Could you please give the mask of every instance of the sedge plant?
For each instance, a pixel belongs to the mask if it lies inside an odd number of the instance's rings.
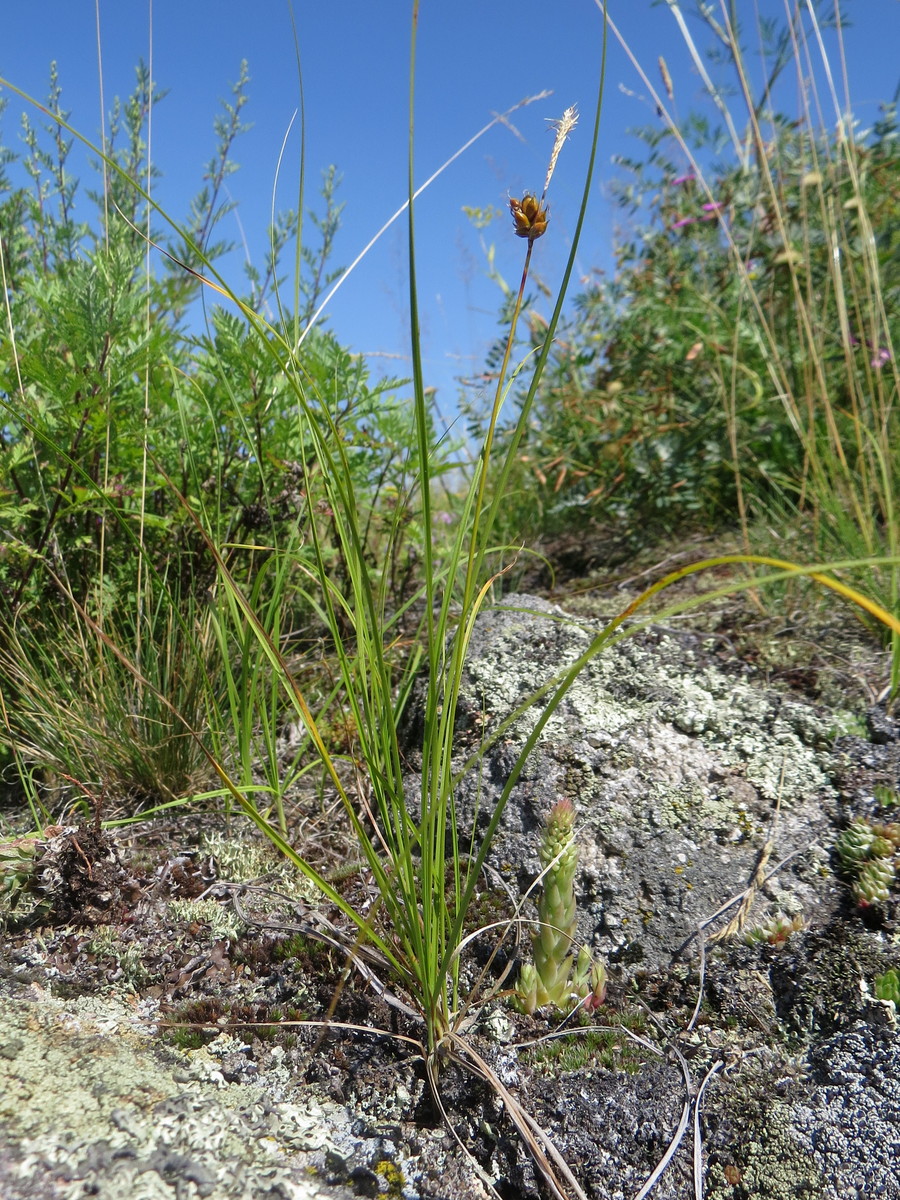
[[[383,575],[374,578],[363,552],[357,500],[350,483],[343,445],[331,433],[301,386],[297,391],[316,460],[330,464],[323,472],[323,486],[349,576],[348,596],[341,594],[329,578],[324,546],[314,529],[321,617],[329,629],[344,687],[344,701],[353,717],[366,783],[354,796],[344,788],[335,765],[329,767],[360,841],[385,914],[384,932],[367,925],[422,1012],[430,1061],[454,1033],[467,1008],[458,950],[467,932],[467,917],[491,836],[502,814],[502,804],[491,816],[489,830],[480,847],[458,826],[454,800],[456,711],[468,644],[478,612],[492,588],[488,559],[493,522],[502,488],[491,476],[493,467],[501,477],[508,463],[493,464],[491,433],[482,446],[476,473],[453,538],[442,548],[432,534],[432,472],[436,454],[419,355],[416,321],[415,250],[410,217],[410,285],[413,326],[414,423],[417,452],[416,499],[421,508],[423,577],[420,603],[424,610],[419,649],[405,661],[398,684],[388,652],[393,621],[387,609]],[[554,146],[541,198],[529,194],[510,203],[516,232],[526,243],[520,299],[524,291],[535,243],[548,227],[546,195],[561,148],[578,119],[570,108],[556,124]],[[413,786],[402,757],[401,717],[415,674],[421,670],[426,683],[422,717],[421,774]],[[500,380],[494,403],[494,423],[499,415],[507,386]],[[402,532],[398,524],[389,540],[398,541]]]
[[[751,562],[770,569],[761,581],[809,574],[900,633],[900,620],[827,573],[829,564],[805,566],[761,556],[723,556],[676,571],[650,587],[600,633],[577,661],[522,703],[491,740],[540,699],[544,703],[481,833],[462,828],[454,803],[460,768],[455,737],[466,655],[479,613],[490,598],[497,571],[494,555],[498,518],[559,321],[591,189],[603,92],[601,68],[589,163],[570,255],[512,434],[499,445],[495,435],[508,392],[515,331],[537,241],[552,228],[546,197],[563,145],[576,126],[576,112],[569,108],[554,125],[554,143],[543,189],[509,202],[514,232],[525,244],[523,271],[489,420],[455,527],[448,535],[434,512],[434,488],[444,466],[424,379],[418,323],[412,117],[410,121],[408,228],[413,395],[404,494],[380,529],[380,550],[386,558],[409,543],[408,511],[415,510],[422,578],[417,591],[396,605],[389,570],[373,563],[365,542],[371,498],[354,467],[354,446],[343,425],[345,396],[339,376],[317,371],[308,353],[316,338],[300,323],[301,300],[297,283],[292,313],[283,303],[277,279],[271,284],[281,323],[270,324],[219,277],[199,246],[191,257],[192,277],[237,309],[251,340],[292,404],[299,497],[303,504],[303,547],[287,542],[266,556],[262,539],[224,539],[205,517],[201,494],[147,458],[169,495],[175,497],[215,572],[208,601],[215,607],[214,642],[224,657],[240,646],[241,655],[227,672],[233,722],[253,736],[246,712],[261,707],[275,721],[270,682],[275,679],[304,731],[306,754],[318,761],[357,842],[376,900],[359,908],[293,842],[282,810],[271,815],[247,792],[247,759],[231,763],[225,748],[209,747],[192,719],[158,691],[139,663],[72,594],[85,629],[200,747],[226,794],[343,915],[350,928],[350,954],[357,957],[363,941],[420,1018],[428,1075],[437,1094],[440,1064],[450,1055],[488,1078],[489,1070],[463,1035],[480,993],[471,991],[462,956],[472,937],[472,905],[494,836],[529,755],[572,681],[596,653],[630,632],[627,624],[658,591],[695,570]],[[355,733],[352,748],[338,754],[326,739],[321,706],[288,663],[283,644],[284,619],[241,577],[239,547],[263,555],[277,590],[285,593],[290,576],[323,633],[343,712]],[[570,936],[571,855],[564,832],[546,865],[563,867],[548,924]],[[410,771],[404,715],[416,678],[422,678],[420,771]],[[108,156],[103,160],[119,181],[150,197]],[[488,745],[486,741],[461,769],[478,770]],[[550,949],[544,963],[565,962],[568,954]],[[415,79],[415,19],[410,78],[412,99]],[[554,1158],[572,1194],[583,1194]],[[534,1143],[533,1125],[520,1118],[518,1125]],[[576,960],[569,976],[580,979],[585,964]],[[515,1120],[515,1103],[502,1087],[500,1091]],[[86,481],[91,496],[103,495],[100,485]],[[535,1155],[554,1156],[544,1140]],[[415,612],[421,614],[412,635],[407,627]],[[254,653],[269,670],[257,670]]]
[[[371,940],[417,1007],[424,1023],[427,1058],[433,1077],[445,1053],[468,1053],[459,1035],[474,999],[466,994],[460,952],[470,936],[467,925],[473,897],[496,830],[526,760],[562,696],[592,656],[628,633],[626,622],[661,589],[694,571],[749,562],[772,569],[768,579],[805,574],[854,601],[895,630],[900,623],[882,608],[826,574],[828,563],[810,567],[762,556],[721,556],[673,573],[650,588],[611,623],[571,668],[542,688],[508,719],[512,720],[540,698],[546,701],[479,839],[459,826],[455,804],[456,715],[468,646],[478,614],[491,593],[493,532],[557,325],[573,260],[572,255],[513,430],[495,460],[495,433],[510,383],[508,374],[516,328],[536,242],[549,230],[547,193],[561,149],[576,123],[571,108],[555,124],[555,141],[542,191],[509,201],[516,235],[526,243],[524,266],[492,407],[456,531],[447,542],[436,538],[432,491],[436,455],[421,361],[417,313],[412,157],[410,148],[409,267],[416,473],[411,489],[421,513],[422,545],[421,626],[413,649],[399,665],[391,652],[399,615],[388,608],[383,571],[374,572],[363,550],[360,509],[344,442],[336,433],[332,400],[303,376],[302,360],[286,337],[264,331],[296,393],[306,461],[315,461],[346,575],[340,587],[330,575],[326,544],[314,522],[309,529],[316,565],[309,572],[310,594],[329,633],[357,743],[351,763],[339,763],[326,746],[314,716],[299,689],[286,677],[291,699],[343,805],[377,889],[378,912],[358,913],[269,826],[262,827],[346,914],[362,936]],[[407,769],[400,724],[416,675],[425,679],[421,708],[421,768],[416,778]],[[279,666],[279,652],[220,560],[220,579],[274,666]],[[576,234],[583,220],[597,137],[602,92],[600,88],[585,195]],[[481,747],[462,769],[477,769],[486,747]],[[388,549],[401,538],[400,520],[388,536]]]
[[[523,756],[480,844],[458,826],[454,802],[454,731],[466,651],[479,610],[491,592],[493,530],[516,447],[494,460],[493,434],[506,394],[515,327],[537,240],[548,230],[547,194],[562,147],[577,123],[572,107],[554,124],[554,142],[542,191],[511,202],[514,233],[525,242],[523,273],[503,371],[497,385],[490,432],[483,444],[471,488],[449,539],[432,512],[435,485],[444,468],[422,370],[417,317],[411,123],[409,233],[413,394],[404,495],[380,534],[386,560],[410,537],[404,514],[416,507],[422,584],[398,609],[392,603],[390,570],[374,565],[366,541],[370,496],[360,486],[352,444],[343,426],[342,378],[309,369],[317,336],[299,325],[297,296],[290,316],[284,311],[277,279],[271,285],[283,319],[277,328],[226,286],[187,230],[175,227],[192,277],[236,305],[278,390],[289,392],[295,407],[294,441],[299,493],[306,505],[303,548],[287,544],[267,554],[262,538],[236,540],[218,525],[192,451],[179,478],[148,452],[143,469],[177,498],[195,534],[187,541],[206,547],[218,577],[204,597],[210,604],[202,657],[217,645],[225,699],[200,721],[148,675],[140,650],[118,641],[117,632],[62,576],[57,582],[87,641],[134,680],[136,703],[149,695],[180,727],[216,772],[225,792],[342,911],[361,936],[371,941],[422,1015],[428,1060],[434,1071],[468,1011],[460,956],[476,886],[505,803],[522,769]],[[360,913],[290,843],[279,802],[272,818],[250,793],[248,748],[258,728],[247,713],[261,714],[265,761],[274,762],[272,679],[277,679],[305,730],[306,749],[320,760],[329,783],[340,798],[379,896],[376,907]],[[293,561],[291,582],[328,636],[331,664],[356,744],[348,757],[336,756],[323,737],[324,722],[287,661],[282,642],[285,615],[268,599],[286,595],[286,563]],[[26,406],[7,405],[36,444],[52,447],[104,516],[121,525],[128,522],[74,456],[33,420]],[[412,784],[404,761],[402,716],[414,679],[421,670],[426,680],[420,778]],[[575,258],[575,238],[543,351],[533,367],[535,389],[545,363]],[[131,189],[153,206],[148,194],[114,157],[100,155],[117,191]],[[400,620],[414,608],[424,614],[411,652],[399,661]],[[268,597],[245,586],[238,549],[262,561],[250,578],[275,581]],[[583,224],[596,149],[602,94],[602,73],[579,227]],[[193,375],[175,401],[175,412],[186,413],[184,397],[203,382]],[[216,322],[219,343],[240,336],[223,317]],[[229,719],[236,733],[237,756],[222,734]],[[60,111],[53,114],[58,126],[74,134]],[[216,436],[227,437],[229,426],[216,426]],[[253,646],[267,670],[252,662]]]

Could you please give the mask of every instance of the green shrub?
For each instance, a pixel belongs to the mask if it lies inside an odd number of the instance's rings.
[[[632,545],[687,527],[743,526],[746,538],[753,517],[806,524],[814,556],[852,558],[898,554],[897,491],[900,480],[897,342],[899,308],[896,229],[900,220],[900,161],[894,105],[868,131],[857,130],[827,86],[841,64],[823,62],[817,36],[827,24],[823,5],[812,5],[795,26],[732,27],[699,3],[693,14],[709,48],[708,65],[697,51],[696,70],[710,73],[711,118],[700,112],[674,120],[676,86],[666,68],[662,88],[645,72],[641,81],[658,107],[659,123],[637,131],[643,152],[620,162],[617,196],[622,213],[613,278],[596,275],[560,332],[521,446],[511,525],[521,521],[532,535],[575,528],[590,522],[618,533]],[[813,98],[795,113],[776,108],[772,90],[798,54],[808,54]],[[868,583],[889,610],[898,611],[898,568],[883,564],[869,571]],[[748,64],[758,50],[768,72],[754,93]],[[536,318],[530,335],[537,345],[544,334]]]
[[[277,217],[265,270],[250,269],[245,313],[212,308],[205,333],[190,329],[203,275],[231,247],[214,235],[230,204],[222,199],[247,93],[246,67],[215,124],[218,146],[186,220],[168,240],[149,225],[139,185],[158,174],[145,160],[149,108],[160,99],[141,65],[135,91],[113,114],[102,188],[84,193],[67,166],[71,147],[54,70],[45,129],[24,120],[26,152],[21,162],[11,149],[0,154],[0,232],[4,283],[9,302],[7,335],[0,342],[0,766],[3,780],[53,804],[70,793],[104,795],[108,810],[171,800],[211,783],[207,753],[242,759],[247,783],[260,748],[260,723],[253,717],[235,728],[226,697],[243,649],[233,631],[223,638],[209,538],[220,548],[230,572],[297,655],[318,642],[317,616],[307,596],[312,524],[339,587],[347,582],[314,449],[296,421],[296,396],[278,360],[247,318],[267,305],[280,282],[279,259],[300,227],[295,212]],[[399,513],[406,533],[418,517],[409,497],[417,453],[407,397],[398,380],[372,382],[366,363],[320,326],[305,339],[296,363],[308,393],[333,421],[365,520],[365,552],[377,560]],[[296,319],[306,321],[335,275],[329,259],[340,216],[334,168],[324,173],[317,240],[302,245]],[[401,553],[392,557],[391,601],[399,605],[411,586]],[[169,252],[151,272],[143,229]],[[125,669],[116,651],[142,672],[143,684]],[[268,737],[269,783],[279,774]],[[285,707],[280,697],[269,717],[276,725]]]

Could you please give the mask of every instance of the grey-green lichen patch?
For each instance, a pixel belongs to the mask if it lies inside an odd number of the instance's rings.
[[[563,738],[571,739],[575,722],[590,736],[614,748],[632,729],[661,722],[715,750],[722,764],[739,768],[769,799],[781,794],[783,803],[827,785],[819,756],[834,735],[833,726],[807,706],[762,690],[710,666],[699,667],[687,658],[673,638],[662,635],[651,646],[628,640],[602,650],[588,663],[545,728],[544,745]],[[597,629],[574,624],[560,609],[534,597],[508,597],[500,608],[483,615],[466,666],[473,692],[487,712],[503,718],[541,685],[561,674],[587,650]],[[515,728],[520,740],[531,730],[546,701],[541,701]]]
[[[537,687],[562,674],[588,649],[591,639],[588,631],[570,620],[558,609],[532,597],[508,597],[503,609],[486,611],[479,618],[471,645],[466,669],[473,700],[480,703],[489,725],[506,716],[527,700]],[[609,695],[590,695],[581,688],[570,692],[568,704],[577,715],[610,735],[634,720],[633,706],[620,703]],[[552,692],[524,713],[510,735],[522,742],[532,729]],[[549,739],[564,732],[565,722],[560,715],[553,715],[547,724],[544,736]],[[506,609],[506,604],[514,606],[520,601],[524,610]],[[541,667],[535,674],[536,659]],[[537,629],[535,611],[541,628]],[[527,653],[520,652],[527,645]]]
[[[203,839],[203,849],[215,859],[220,880],[237,883],[264,883],[288,891],[293,898],[315,899],[318,895],[315,888],[283,855],[279,854],[270,842],[256,833],[251,833],[246,823],[241,821],[236,832],[227,833],[216,831],[206,834]]]
[[[735,1156],[741,1159],[740,1167],[734,1163],[712,1166],[707,1174],[708,1200],[731,1200],[736,1194],[747,1200],[794,1200],[798,1197],[821,1200],[834,1193],[824,1187],[821,1173],[813,1157],[799,1143],[791,1127],[791,1108],[776,1101],[766,1113],[765,1118],[742,1143]]]
[[[167,903],[168,912],[175,922],[187,924],[199,923],[208,928],[210,938],[214,940],[225,939],[234,941],[245,931],[245,927],[230,904],[209,898],[193,900],[172,900]]]
[[[797,1197],[821,1200],[830,1195],[826,1187],[821,1164],[794,1129],[795,1104],[804,1102],[809,1093],[800,1064],[774,1045],[751,1052],[714,1076],[703,1103],[703,1147],[706,1166],[706,1193],[708,1200],[733,1200],[737,1195],[747,1200],[793,1200]]]
[[[33,992],[4,1000],[0,1008],[0,1142],[8,1151],[0,1156],[0,1181],[8,1200],[42,1195],[67,1200],[91,1194],[103,1200],[178,1200],[201,1196],[217,1200],[253,1200],[266,1194],[292,1200],[339,1200],[350,1193],[318,1184],[310,1173],[314,1160],[333,1148],[330,1131],[349,1129],[350,1118],[342,1106],[323,1101],[302,1104],[274,1100],[261,1088],[229,1085],[205,1072],[190,1056],[155,1050],[149,1013],[118,1001],[96,997],[64,1002]]]
[[[732,814],[732,805],[694,783],[694,786],[670,787],[656,785],[648,791],[647,799],[651,822],[661,828],[677,828],[685,826],[704,829],[718,826]]]
[[[268,841],[248,836],[235,836],[229,833],[214,831],[204,835],[202,849],[216,859],[220,878],[235,882],[250,882],[282,873],[284,861]]]
[[[581,935],[600,949],[617,953],[630,945],[646,965],[659,964],[731,895],[739,895],[753,876],[762,846],[775,837],[769,852],[778,857],[801,853],[806,867],[825,864],[836,793],[828,780],[830,723],[812,708],[698,661],[666,632],[650,631],[605,649],[589,661],[549,719],[511,797],[496,842],[497,862],[512,864],[523,888],[537,875],[536,833],[543,815],[564,795],[576,804],[581,852]],[[596,628],[575,623],[560,610],[534,597],[511,597],[479,618],[471,644],[460,714],[483,713],[489,733],[544,682],[565,672],[589,647]],[[481,770],[462,781],[458,797],[464,815],[490,812],[535,721],[546,706],[546,698],[518,720],[487,753]],[[836,904],[839,892],[829,871],[785,871],[770,883],[795,911]],[[771,896],[760,895],[763,912]]]
[[[0,1193],[4,1200],[79,1200],[88,1195],[110,1200],[334,1200],[395,1195],[401,1178],[405,1200],[444,1194],[463,1200],[487,1200],[487,1191],[445,1130],[410,1126],[408,1115],[423,1084],[409,1069],[401,1077],[393,1064],[382,1068],[383,1086],[351,1104],[331,1097],[325,1088],[298,1079],[297,1058],[279,1045],[260,1047],[250,1031],[238,1035],[224,1031],[205,1047],[181,1052],[158,1040],[163,1018],[157,1001],[96,995],[61,1001],[35,985],[24,988],[0,976]]]
[[[113,959],[117,968],[115,981],[119,986],[136,990],[148,981],[149,973],[143,961],[141,948],[137,943],[124,941],[116,928],[112,926],[98,926],[87,947],[89,953],[98,957]]]
[[[900,1125],[900,1099],[896,1083],[900,1066],[900,1035],[895,1029],[857,1021],[825,1041],[815,1044],[800,1062],[791,1062],[769,1049],[717,1077],[704,1105],[708,1200],[732,1200],[737,1194],[747,1200],[794,1200],[795,1196],[818,1200],[844,1200],[848,1197],[897,1196],[897,1130]]]
[[[215,859],[219,880],[229,883],[255,885],[252,894],[252,907],[258,916],[279,910],[284,905],[284,898],[315,906],[321,899],[318,889],[292,862],[275,850],[272,844],[244,822],[228,833],[217,831],[205,834],[202,848]]]

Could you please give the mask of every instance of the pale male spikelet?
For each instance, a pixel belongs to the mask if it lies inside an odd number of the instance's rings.
[[[663,84],[670,102],[674,102],[674,89],[671,76],[667,66],[666,61],[663,56],[658,56],[658,63]]]
[[[561,118],[550,122],[551,127],[555,132],[555,139],[549,162],[542,195],[542,199],[546,195],[563,144],[578,122],[578,114],[575,106],[571,106],[565,110]]]

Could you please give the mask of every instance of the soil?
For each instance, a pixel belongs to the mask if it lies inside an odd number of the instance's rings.
[[[341,918],[241,816],[195,809],[114,829],[69,820],[32,838],[27,814],[7,813],[1,828],[5,933],[0,961],[0,1189],[9,1198],[375,1197],[465,1200],[551,1196],[496,1085],[478,1077],[478,1058],[554,1142],[590,1200],[636,1196],[660,1166],[656,1197],[691,1196],[698,1162],[713,1200],[900,1194],[895,1172],[900,1042],[893,1003],[876,996],[876,982],[899,966],[900,887],[864,904],[834,843],[853,820],[890,827],[900,785],[900,727],[882,703],[887,657],[874,637],[831,601],[816,605],[801,585],[765,611],[748,592],[657,622],[594,660],[548,723],[510,799],[475,909],[479,924],[502,919],[537,876],[540,819],[559,796],[572,797],[579,812],[579,937],[609,964],[607,996],[597,1012],[564,1022],[550,1010],[526,1017],[500,994],[473,1008],[459,1049],[442,1064],[438,1103],[426,1077],[422,1025],[410,1000],[376,961],[347,957],[356,940]],[[542,679],[581,654],[598,628],[654,577],[567,581],[563,610],[553,594],[508,597],[478,622],[458,726],[461,761]],[[360,906],[372,904],[376,892],[325,790],[293,797],[288,838]],[[460,821],[477,831],[509,776],[536,712],[507,728],[459,793]],[[525,952],[474,939],[469,979],[484,968],[488,983]],[[412,719],[407,748],[415,803],[416,727]],[[707,588],[693,577],[682,582],[679,600]]]

